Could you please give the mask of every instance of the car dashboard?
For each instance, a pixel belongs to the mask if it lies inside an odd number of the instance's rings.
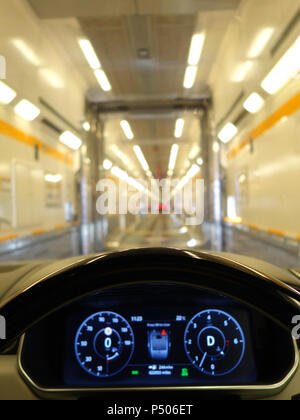
[[[287,325],[298,307],[298,279],[284,271],[284,280],[291,280],[289,285],[278,280],[280,271],[269,276],[271,267],[265,267],[264,274],[226,256],[192,254],[176,250],[149,250],[94,256],[84,260],[47,264],[27,273],[20,283],[9,288],[2,304],[2,312],[8,321],[8,342],[17,348],[17,371],[19,379],[38,399],[112,399],[133,393],[146,395],[153,394],[160,397],[197,394],[197,398],[271,398],[285,390],[298,371],[299,359],[298,344]],[[28,310],[16,315],[16,309],[20,305]],[[7,351],[3,346],[2,357],[7,357]]]
[[[36,388],[44,391],[76,395],[92,391],[138,389],[197,389],[265,391],[276,388],[290,375],[298,361],[295,357],[295,345],[289,334],[255,311],[230,298],[196,288],[155,282],[136,286],[128,286],[110,290],[87,297],[46,319],[25,335],[20,352],[20,366],[23,377]],[[282,361],[283,351],[286,357]]]

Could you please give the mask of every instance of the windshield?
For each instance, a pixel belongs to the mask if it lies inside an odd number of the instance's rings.
[[[83,0],[0,0],[0,261],[47,260],[101,252],[143,247],[168,247],[229,252],[262,259],[283,267],[299,268],[300,243],[299,200],[300,158],[299,126],[300,116],[300,19],[299,0],[183,0]]]

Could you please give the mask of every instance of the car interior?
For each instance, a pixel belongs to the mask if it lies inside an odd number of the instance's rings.
[[[97,401],[99,417],[124,416],[135,418],[203,415],[202,401],[300,400],[300,193],[300,0],[0,0],[0,400],[57,401]]]
[[[291,319],[299,309],[300,293],[300,282],[296,275],[257,260],[233,255],[160,248],[147,248],[52,262],[8,265],[1,270],[1,312],[7,321],[7,339],[1,345],[1,394],[9,397],[11,392],[20,398],[63,399],[118,399],[132,391],[145,395],[159,392],[159,400],[174,392],[182,398],[196,392],[198,400],[207,395],[211,398],[274,399],[282,397],[293,399],[299,398],[299,342],[291,334]]]

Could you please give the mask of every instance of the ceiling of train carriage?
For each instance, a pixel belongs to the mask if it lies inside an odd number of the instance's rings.
[[[136,101],[171,101],[178,98],[201,99],[211,96],[208,84],[209,75],[216,60],[223,37],[239,6],[241,0],[112,0],[108,1],[80,0],[54,0],[48,1],[28,0],[32,7],[71,60],[72,65],[77,67],[88,86],[86,94],[89,101],[99,103],[115,101],[129,102]],[[193,161],[201,156],[199,148],[201,135],[198,117],[188,112],[171,111],[162,113],[135,113],[106,116],[106,139],[108,155],[125,165],[122,156],[126,155],[127,168],[131,168],[135,177],[144,173],[133,149],[133,145],[138,144],[142,149],[152,174],[158,177],[165,177],[167,173],[171,146],[176,142],[181,147],[174,175],[181,176]],[[191,41],[194,34],[205,34],[205,41],[195,81],[191,88],[184,88],[185,73],[188,63]],[[95,76],[78,45],[79,39],[88,39],[92,45],[111,86],[110,90],[102,90]],[[135,140],[128,140],[120,126],[120,121],[128,120]],[[185,119],[185,124],[180,137],[175,139],[174,133],[176,122],[180,118]]]

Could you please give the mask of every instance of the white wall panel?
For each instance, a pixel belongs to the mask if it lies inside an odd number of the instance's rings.
[[[16,173],[15,183],[12,193],[0,193],[0,217],[7,219],[17,228],[33,228],[38,226],[42,228],[50,228],[65,224],[64,203],[71,202],[74,208],[76,202],[75,191],[75,172],[78,168],[78,153],[73,152],[59,142],[58,134],[42,124],[41,119],[45,117],[64,131],[71,128],[40,104],[39,100],[40,96],[75,126],[80,128],[80,122],[84,116],[86,86],[74,67],[70,65],[68,59],[49,37],[45,24],[39,20],[25,0],[0,1],[0,52],[7,60],[7,78],[5,82],[17,91],[17,98],[9,105],[0,105],[0,125],[2,121],[35,138],[55,150],[74,160],[74,165],[69,165],[40,150],[38,162],[36,161],[33,147],[0,133],[0,177],[11,178],[12,174]],[[44,177],[45,173],[61,174],[63,178],[62,185],[62,208],[45,208],[45,198]],[[23,98],[28,99],[42,110],[40,116],[35,122],[28,122],[17,116],[13,107]],[[21,41],[26,48],[19,49],[15,41]],[[2,225],[2,229],[8,230],[10,226]],[[16,161],[19,165],[12,171]],[[13,222],[13,204],[15,209]]]
[[[45,24],[37,18],[25,0],[12,0],[8,2],[4,0],[0,0],[1,15],[0,20],[0,50],[7,62],[7,83],[17,91],[19,99],[25,97],[40,107],[38,98],[42,97],[56,109],[75,126],[80,127],[80,122],[84,116],[85,94],[86,86],[76,70],[61,52],[49,39]]]
[[[239,10],[236,14],[224,38],[219,56],[214,65],[212,73],[210,77],[210,84],[213,89],[217,123],[221,120],[233,104],[239,94],[244,90],[246,94],[260,89],[260,84],[276,62],[295,38],[299,34],[297,30],[291,33],[275,57],[271,58],[270,50],[280,38],[286,27],[299,8],[299,0],[287,0],[283,2],[282,0],[244,0]],[[261,55],[256,59],[249,59],[249,50],[260,31],[266,28],[274,28],[274,34]],[[252,62],[252,66],[243,79],[239,82],[234,81],[234,76],[239,67],[248,61]],[[240,107],[237,111],[237,113],[241,111]]]
[[[218,62],[215,67],[211,80],[214,93],[217,121],[221,120],[241,91],[245,91],[244,101],[253,90],[259,92],[265,99],[265,106],[255,115],[248,114],[244,120],[238,125],[239,133],[228,145],[224,147],[222,160],[226,170],[226,196],[235,196],[237,204],[237,216],[242,218],[244,224],[254,224],[263,229],[273,229],[283,231],[286,235],[295,237],[300,235],[300,197],[299,190],[300,168],[300,110],[279,122],[254,141],[253,154],[249,145],[238,153],[236,157],[226,160],[227,152],[240,144],[257,127],[300,92],[300,79],[292,80],[276,94],[272,96],[263,92],[260,85],[265,76],[300,34],[300,27],[296,28],[291,32],[274,57],[270,56],[270,50],[278,40],[293,16],[299,8],[299,1],[289,0],[285,2],[274,0],[254,1],[244,1],[236,20],[232,24],[226,36]],[[275,27],[274,35],[262,56],[253,62],[253,67],[240,83],[233,82],[232,76],[239,63],[247,61],[247,52],[257,33],[265,27]],[[243,100],[226,121],[233,121],[243,109]]]
[[[25,162],[20,162],[16,161],[13,165],[13,187],[14,227],[17,228],[25,228],[33,226],[39,226],[43,224],[44,196],[44,190],[43,186],[44,182],[44,174],[42,169],[37,166],[29,164]]]
[[[246,168],[248,172],[248,177],[249,198],[248,202],[241,206],[238,216],[243,218],[244,223],[255,223],[261,227],[282,230],[290,236],[298,236],[300,232],[300,222],[299,218],[300,208],[299,182],[300,176],[300,146],[299,142],[300,134],[299,122],[300,118],[300,110],[286,121],[278,124],[255,142],[253,155],[248,148],[240,152],[238,156],[230,161],[227,171],[228,195],[236,195],[236,185],[240,175]]]

